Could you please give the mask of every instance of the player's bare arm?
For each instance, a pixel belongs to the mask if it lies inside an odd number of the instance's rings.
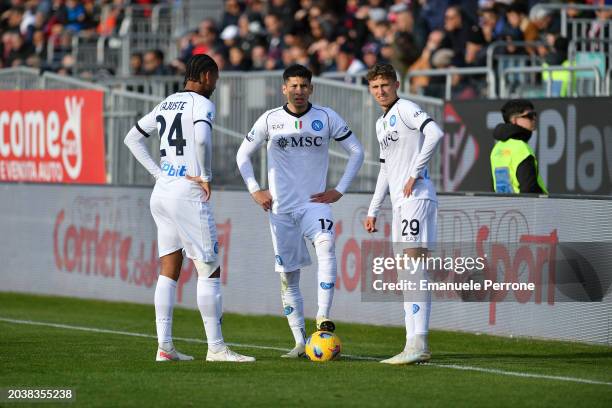
[[[263,210],[267,212],[272,209],[272,205],[273,201],[269,190],[259,190],[252,193],[251,194],[252,197],[257,204],[262,207]]]
[[[319,193],[311,195],[310,202],[321,203],[325,203],[329,204],[337,201],[344,195],[335,189],[331,189],[324,192]]]
[[[202,180],[202,178],[198,176],[194,176],[186,175],[186,179],[198,184],[202,189],[205,194],[203,200],[203,202],[207,202],[210,200],[211,194],[211,189],[210,182]]]
[[[376,222],[377,218],[375,217],[368,216],[364,222],[364,227],[368,233],[373,233],[378,231],[376,228]]]

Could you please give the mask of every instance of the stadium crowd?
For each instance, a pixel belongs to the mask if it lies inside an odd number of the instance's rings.
[[[567,57],[568,39],[560,37],[560,15],[540,6],[538,1],[522,0],[356,0],[336,1],[314,0],[225,0],[222,20],[204,19],[195,30],[187,30],[178,40],[178,58],[171,61],[163,60],[168,51],[156,49],[132,54],[130,64],[132,75],[159,75],[182,74],[186,62],[191,55],[205,53],[211,55],[223,70],[255,71],[281,69],[295,63],[306,65],[317,74],[336,72],[352,74],[361,72],[381,61],[390,61],[402,76],[411,70],[485,65],[487,45],[500,40],[509,42],[503,53],[535,54],[543,61],[553,65],[562,64]],[[158,3],[153,0],[5,0],[0,3],[0,61],[3,67],[24,65],[69,74],[76,62],[71,53],[71,39],[75,34],[92,36],[117,34],[126,7],[132,4],[144,5]],[[594,20],[588,35],[597,38],[601,29],[608,29],[609,25],[597,24],[612,18],[612,12],[605,10],[590,12],[573,9],[569,12],[570,17],[588,17]],[[414,77],[412,86],[443,89],[443,78]],[[565,3],[609,5],[611,0],[573,0]],[[519,47],[511,43],[522,41],[542,41],[543,47]],[[463,79],[453,78],[456,86]],[[53,58],[46,58],[50,49]],[[104,5],[109,12],[102,13]]]

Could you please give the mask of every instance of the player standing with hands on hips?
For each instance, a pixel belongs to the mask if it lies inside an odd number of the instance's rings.
[[[316,318],[318,330],[335,331],[335,324],[329,319],[337,272],[334,225],[330,204],[340,199],[361,167],[364,156],[362,146],[343,119],[332,109],[310,104],[309,98],[313,91],[311,71],[300,65],[293,65],[284,70],[282,91],[287,101],[285,105],[265,112],[255,123],[238,150],[237,163],[248,189],[256,203],[269,212],[269,219],[275,256],[275,268],[281,279],[281,295],[284,311],[295,340],[295,347],[282,357],[297,358],[304,355],[306,337],[302,297],[299,286],[300,270],[311,262],[304,238],[308,238],[314,245],[318,262],[318,310]],[[326,190],[327,174],[329,162],[329,149],[332,139],[340,144],[350,156],[344,173],[335,188]],[[250,158],[265,142],[267,146],[269,190],[262,190],[255,178]]]
[[[157,284],[154,298],[158,341],[157,361],[193,360],[194,358],[178,352],[172,343],[172,320],[177,284],[183,260],[183,252],[193,261],[198,273],[197,290],[197,302],[204,324],[208,346],[206,361],[253,362],[255,358],[241,355],[229,349],[225,344],[221,331],[222,303],[216,226],[209,201],[211,193],[212,129],[215,113],[215,106],[209,99],[215,89],[219,74],[217,64],[207,55],[202,54],[191,57],[186,66],[184,90],[170,95],[150,112],[138,121],[125,138],[125,143],[137,159],[156,180],[150,203],[151,212],[158,230],[157,242],[161,265],[161,271]],[[145,141],[156,129],[160,135],[160,166],[155,162],[148,151]]]
[[[378,63],[369,70],[367,76],[370,92],[385,113],[376,121],[376,133],[380,148],[380,170],[375,190],[364,225],[365,229],[371,233],[376,232],[376,217],[387,193],[389,190],[393,210],[392,223],[392,238],[395,248],[414,258],[427,255],[427,251],[433,249],[436,240],[437,218],[437,198],[435,189],[428,175],[427,165],[443,135],[442,130],[417,104],[397,97],[399,85],[394,67],[386,63]],[[406,333],[406,346],[400,354],[381,362],[389,364],[410,364],[428,361],[431,357],[427,339],[431,304],[431,293],[425,292],[414,295],[405,293],[404,302]],[[417,279],[427,279],[427,273],[421,265],[417,271],[411,271]]]

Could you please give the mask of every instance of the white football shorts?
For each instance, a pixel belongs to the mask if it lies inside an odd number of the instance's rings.
[[[427,248],[431,250],[435,249],[437,230],[437,202],[425,199],[417,200],[405,200],[393,208],[392,239],[395,244],[400,244],[404,248]]]
[[[280,272],[291,272],[311,264],[311,260],[306,243],[305,238],[314,243],[318,236],[322,234],[330,234],[335,240],[335,227],[330,204],[310,203],[290,213],[275,214],[270,212],[269,217],[272,239],[275,255],[275,271]]]
[[[205,262],[212,262],[217,259],[218,251],[218,243],[216,226],[209,203],[176,199],[157,196],[152,196],[150,202],[151,212],[157,227],[158,234],[157,238],[159,258],[183,248],[187,257],[191,259],[201,260]]]

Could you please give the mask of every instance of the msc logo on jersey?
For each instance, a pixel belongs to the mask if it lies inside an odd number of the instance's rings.
[[[398,131],[391,131],[393,132],[388,132],[386,133],[381,141],[379,141],[380,149],[383,150],[387,149],[392,142],[394,142],[398,141],[399,137],[399,135]]]
[[[277,140],[277,144],[280,148],[284,150],[288,147],[310,147],[314,146],[318,147],[323,145],[323,137],[317,136],[316,137],[310,136],[300,136],[298,137],[292,136],[288,138],[282,136]]]
[[[389,122],[391,127],[395,126],[396,122],[396,116],[394,115],[393,114],[390,118]]]
[[[314,131],[318,131],[322,130],[324,126],[322,122],[319,120],[314,120],[311,125],[311,126]]]
[[[169,176],[171,176],[182,177],[186,175],[186,170],[187,170],[186,166],[179,166],[181,167],[175,169],[175,167],[169,163],[167,162],[163,162],[162,165],[162,169],[161,167],[162,172]]]
[[[283,264],[283,261],[281,257],[282,256],[276,255],[275,258],[276,263],[280,266],[284,265]]]

